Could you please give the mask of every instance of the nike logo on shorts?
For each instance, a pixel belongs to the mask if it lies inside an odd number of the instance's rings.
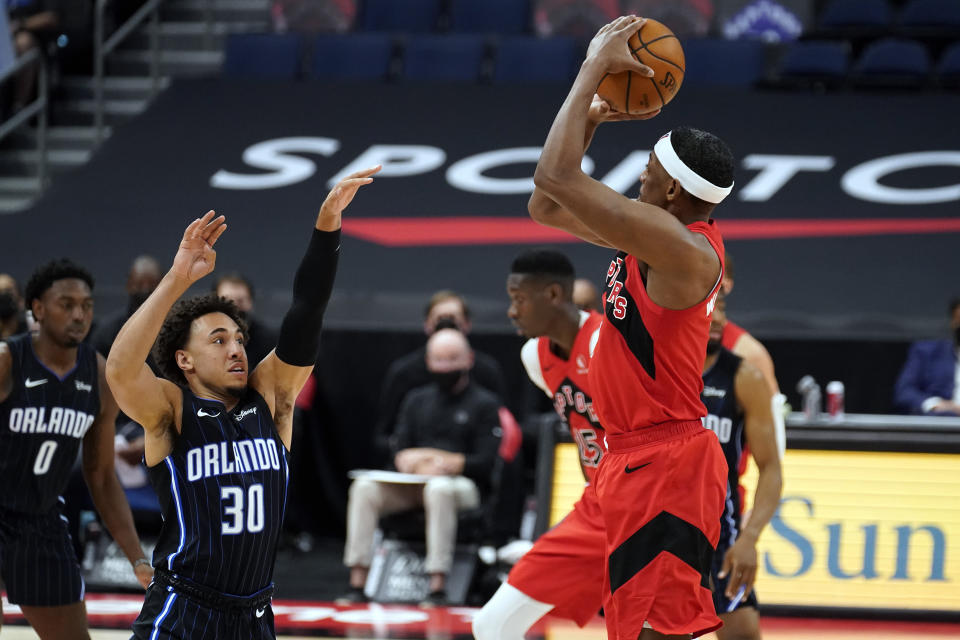
[[[630,467],[628,463],[625,467],[625,473],[629,474],[651,464],[649,461],[648,463],[642,464],[635,467]]]
[[[47,379],[32,380],[28,377],[24,382],[24,386],[27,388],[33,388],[47,383]]]
[[[257,618],[260,618],[264,615],[266,607],[260,608],[256,610],[255,614]]]
[[[220,412],[213,413],[209,412],[203,408],[199,408],[197,412],[197,417],[218,417],[220,414]]]

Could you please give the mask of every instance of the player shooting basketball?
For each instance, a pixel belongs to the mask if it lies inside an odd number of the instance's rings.
[[[726,463],[716,437],[702,427],[701,372],[713,308],[723,272],[723,242],[710,214],[733,189],[733,154],[717,136],[691,128],[678,128],[660,138],[641,177],[640,197],[633,201],[582,172],[580,164],[598,118],[591,116],[595,92],[605,74],[629,70],[648,79],[654,72],[636,60],[626,41],[644,25],[644,20],[626,15],[603,27],[591,42],[583,65],[549,132],[534,178],[536,188],[529,205],[531,216],[539,222],[565,230],[585,240],[618,250],[608,269],[603,321],[588,373],[596,412],[607,433],[608,452],[597,470],[596,491],[606,535],[607,572],[604,593],[608,636],[630,640],[701,634],[719,627],[707,576],[720,533],[720,518],[726,493]]]

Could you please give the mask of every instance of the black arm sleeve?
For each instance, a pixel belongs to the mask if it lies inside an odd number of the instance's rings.
[[[276,351],[279,360],[294,366],[310,366],[314,364],[318,355],[323,316],[332,291],[339,255],[341,235],[340,230],[329,232],[314,230],[310,243],[295,276],[293,288],[293,302],[282,323]]]

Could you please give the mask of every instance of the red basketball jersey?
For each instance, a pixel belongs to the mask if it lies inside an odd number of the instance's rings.
[[[732,351],[738,340],[744,334],[748,332],[734,322],[728,320],[724,326],[721,341],[722,346],[728,350]]]
[[[660,307],[648,297],[637,259],[625,252],[617,252],[608,270],[604,300],[605,320],[601,326],[590,369],[589,382],[595,403],[595,410],[607,433],[624,433],[670,421],[698,420],[706,414],[700,395],[703,385],[701,376],[712,314],[722,275],[724,248],[718,228],[712,220],[687,225],[692,232],[704,234],[721,260],[721,277],[703,301],[687,309],[673,310]]]
[[[542,337],[529,340],[522,349],[521,357],[530,379],[548,395],[554,399],[554,408],[567,424],[580,452],[580,459],[589,481],[593,482],[597,467],[606,449],[603,440],[603,429],[594,411],[588,378],[591,359],[591,348],[596,339],[603,316],[595,312],[581,312],[580,328],[568,359],[564,359],[551,351],[549,338]]]

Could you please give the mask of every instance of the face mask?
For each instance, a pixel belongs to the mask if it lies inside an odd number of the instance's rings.
[[[9,291],[2,291],[0,294],[0,320],[4,321],[8,320],[15,315],[19,311],[16,299],[13,293]]]
[[[459,383],[463,376],[467,373],[466,370],[454,370],[446,372],[435,372],[431,371],[430,375],[433,380],[444,393],[452,393],[454,387]]]
[[[455,319],[451,316],[442,316],[437,319],[434,329],[434,332],[438,331],[442,329],[452,329],[461,330],[457,324]]]

